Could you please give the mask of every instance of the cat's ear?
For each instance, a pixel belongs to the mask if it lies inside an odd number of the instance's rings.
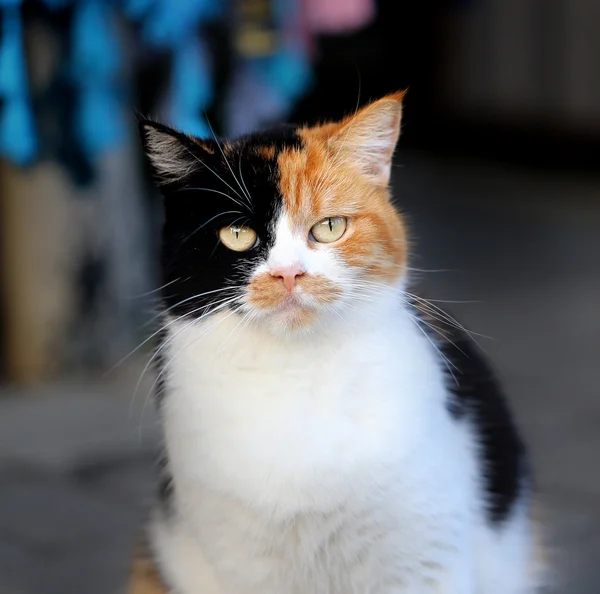
[[[402,103],[406,90],[388,95],[366,106],[340,123],[338,128],[329,140],[329,146],[333,149],[333,153],[338,155],[349,163],[359,167],[362,173],[377,184],[386,185],[389,181],[393,153],[399,137],[402,114]]]
[[[156,182],[160,186],[184,182],[189,175],[203,168],[204,162],[208,155],[214,153],[209,144],[191,137],[165,125],[148,120],[141,120],[138,125],[145,153],[150,163]]]

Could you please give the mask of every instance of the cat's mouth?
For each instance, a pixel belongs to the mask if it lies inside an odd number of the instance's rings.
[[[275,311],[282,312],[292,312],[302,310],[315,309],[314,307],[304,301],[306,300],[300,295],[296,294],[291,294],[282,300],[282,301],[278,307],[276,307]]]
[[[321,314],[336,301],[340,298],[343,290],[322,275],[306,274],[299,278],[297,285],[290,291],[286,288],[281,280],[269,274],[261,274],[256,276],[248,286],[247,303],[264,321],[270,321],[275,324],[277,329],[284,328],[288,330],[305,330],[316,323]]]
[[[248,302],[258,309],[274,311],[283,308],[314,308],[319,304],[331,304],[341,296],[341,289],[331,281],[321,275],[308,274],[304,275],[298,280],[298,284],[291,292],[286,289],[280,279],[275,278],[269,274],[264,273],[256,276],[248,286]]]

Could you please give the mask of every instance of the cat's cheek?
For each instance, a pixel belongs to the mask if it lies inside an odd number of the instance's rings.
[[[309,274],[298,279],[298,294],[300,298],[307,297],[318,306],[324,306],[333,304],[341,298],[343,294],[343,287],[339,284],[321,274]]]
[[[376,219],[368,221],[364,220],[358,222],[354,227],[350,236],[335,247],[339,259],[348,270],[360,272],[362,276],[372,277],[374,280],[393,283],[401,277],[406,267],[406,247],[404,230],[397,220],[393,220],[387,224]]]

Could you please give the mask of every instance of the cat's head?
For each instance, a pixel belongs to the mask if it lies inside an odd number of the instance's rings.
[[[391,161],[400,130],[403,92],[381,98],[340,122],[308,127],[284,127],[228,141],[193,138],[148,120],[140,124],[146,152],[165,201],[165,221],[162,252],[165,306],[171,314],[190,320],[219,311],[236,313],[281,334],[306,333],[373,299],[382,286],[398,284],[406,269],[406,241],[403,222],[390,201],[389,184]]]

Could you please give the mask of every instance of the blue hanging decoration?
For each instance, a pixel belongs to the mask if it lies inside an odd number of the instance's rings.
[[[71,0],[43,0],[43,2],[46,6],[52,10],[60,10],[65,8],[69,4]]]
[[[212,100],[213,92],[207,47],[197,39],[203,24],[221,14],[223,3],[216,0],[155,0],[144,22],[143,35],[147,42],[157,47],[169,49],[173,56],[171,83],[171,96],[170,117],[172,124],[195,136],[204,137],[211,134],[203,113]]]
[[[126,16],[133,20],[139,21],[146,16],[150,11],[155,3],[156,0],[123,0],[123,11]]]
[[[208,55],[205,45],[200,42],[187,41],[175,48],[173,64],[172,81],[173,98],[171,108],[171,119],[173,124],[184,132],[200,137],[208,137],[211,133],[203,114],[205,108],[212,102],[213,92]]]
[[[92,159],[123,142],[127,136],[117,84],[121,61],[117,40],[111,26],[109,9],[103,0],[82,0],[76,8],[73,27],[72,74],[80,90],[78,110],[76,116],[76,133],[83,148]]]
[[[294,102],[311,83],[311,71],[300,23],[299,0],[253,0],[239,0],[227,3],[223,0],[38,0],[54,11],[72,5],[71,48],[67,71],[76,90],[77,104],[73,116],[73,128],[77,142],[70,143],[84,152],[87,161],[92,161],[104,152],[124,142],[127,138],[124,106],[127,98],[121,87],[122,57],[112,19],[112,10],[118,8],[130,19],[141,23],[141,44],[168,51],[173,56],[171,80],[170,118],[176,126],[196,136],[204,137],[212,135],[204,113],[213,100],[214,91],[208,47],[201,40],[202,28],[208,21],[223,16],[226,9],[233,6],[239,13],[233,23],[241,33],[238,51],[239,61],[229,99],[229,126],[237,129],[252,127],[286,115]],[[27,71],[23,49],[20,7],[24,0],[0,0],[0,16],[2,20],[2,37],[0,41],[0,99],[3,107],[0,116],[0,153],[18,163],[28,163],[36,156],[37,146],[34,122],[28,94]]]
[[[238,0],[237,7],[235,46],[239,56],[239,61],[225,105],[228,133],[237,135],[287,117],[293,104],[312,82],[311,70],[302,29],[298,0],[253,0],[253,11],[246,10],[246,3],[252,0]]]
[[[203,23],[220,15],[223,3],[217,0],[155,0],[144,24],[143,33],[144,39],[153,46],[173,48],[197,37],[198,27]]]
[[[299,0],[273,0],[275,22],[282,38],[279,51],[261,63],[261,70],[267,85],[289,105],[293,104],[298,98],[310,85],[312,81],[312,72],[306,50],[299,35],[298,24],[301,20]]]
[[[0,154],[21,165],[27,164],[33,160],[37,151],[37,142],[33,117],[28,94],[27,71],[23,47],[21,18],[20,11],[20,0],[0,0],[0,7],[2,11],[2,42],[0,46],[0,97],[4,103],[4,107],[0,116]]]
[[[266,84],[288,104],[295,102],[309,87],[313,80],[310,65],[306,57],[298,47],[285,47],[260,65],[261,74]]]

